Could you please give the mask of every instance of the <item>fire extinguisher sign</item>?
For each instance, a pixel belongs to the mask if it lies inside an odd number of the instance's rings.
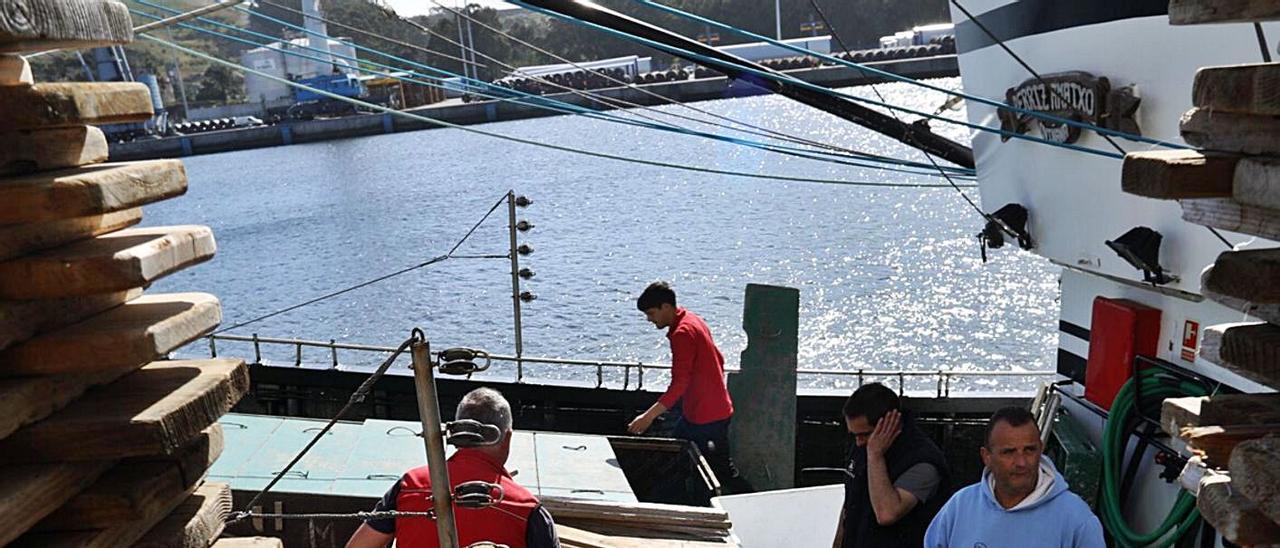
[[[1198,346],[1200,326],[1199,322],[1187,319],[1184,324],[1180,357],[1183,361],[1191,362],[1195,361]]]

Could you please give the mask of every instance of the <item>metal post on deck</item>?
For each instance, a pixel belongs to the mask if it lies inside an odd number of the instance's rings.
[[[453,512],[452,497],[446,461],[441,419],[430,354],[429,344],[420,330],[414,330],[415,340],[410,346],[413,365],[417,400],[428,463],[439,544],[443,548],[459,548],[460,544]]]
[[[521,382],[523,377],[523,359],[521,309],[521,298],[519,268],[519,258],[517,238],[516,201],[513,189],[507,194],[509,225],[509,239],[512,287],[513,321],[517,375],[517,382]]]

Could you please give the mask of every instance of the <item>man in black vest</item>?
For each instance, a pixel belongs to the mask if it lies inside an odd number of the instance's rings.
[[[855,438],[846,469],[844,505],[832,548],[901,547],[920,548],[928,525],[942,503],[946,501],[949,470],[943,453],[916,425],[912,416],[899,410],[899,398],[892,390],[879,383],[871,383],[861,387],[850,396],[843,409],[847,429]]]

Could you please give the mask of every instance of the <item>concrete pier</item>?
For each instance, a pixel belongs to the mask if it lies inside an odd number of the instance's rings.
[[[109,158],[113,161],[185,156],[434,128],[438,125],[385,113],[283,123],[271,126],[245,128],[111,144]],[[531,100],[509,101],[485,100],[466,103],[455,100],[407,110],[412,113],[454,124],[465,125],[562,115],[530,104]],[[679,102],[691,102],[759,95],[767,93],[753,85],[723,77],[708,78],[647,84],[639,87]],[[866,63],[878,69],[914,79],[938,78],[959,76],[956,55],[939,56]],[[887,79],[844,66],[822,66],[786,72],[791,75],[818,85],[833,88],[882,83]],[[665,104],[664,100],[630,87],[593,90],[593,93],[646,106]],[[583,96],[566,92],[543,97],[599,110],[610,110],[608,106]]]

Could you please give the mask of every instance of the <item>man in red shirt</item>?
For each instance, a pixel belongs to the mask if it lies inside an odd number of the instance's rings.
[[[740,481],[732,463],[728,432],[734,408],[724,381],[724,359],[714,342],[709,327],[699,316],[676,304],[676,295],[667,283],[659,281],[648,285],[637,300],[637,308],[659,329],[666,328],[672,355],[671,381],[667,390],[647,411],[633,419],[627,427],[631,434],[641,434],[648,430],[655,419],[679,403],[682,411],[672,435],[695,443],[723,485]]]

